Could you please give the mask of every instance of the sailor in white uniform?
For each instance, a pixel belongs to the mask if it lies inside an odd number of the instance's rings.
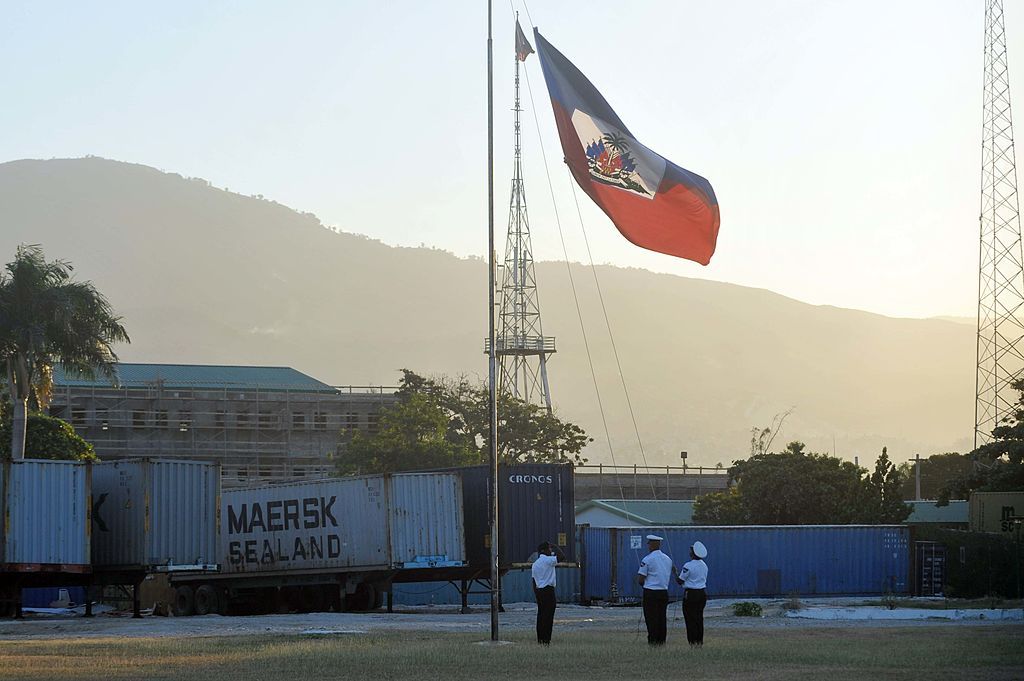
[[[703,559],[709,554],[702,542],[698,541],[691,546],[690,551],[691,560],[684,564],[679,574],[676,578],[677,583],[684,586],[683,604],[682,608],[686,627],[687,639],[691,646],[702,646],[704,629],[703,614],[707,600],[706,587],[708,568]]]
[[[642,607],[650,645],[664,645],[667,634],[667,623],[666,618],[668,602],[668,589],[674,568],[672,559],[660,550],[662,537],[652,534],[647,535],[649,553],[642,559],[638,574],[638,581],[643,588]]]

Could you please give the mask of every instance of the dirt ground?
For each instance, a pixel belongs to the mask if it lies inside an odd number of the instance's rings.
[[[469,614],[461,614],[456,606],[403,608],[393,613],[318,613],[227,617],[216,615],[181,618],[146,615],[140,619],[131,619],[129,612],[105,613],[89,619],[75,615],[52,615],[28,614],[24,620],[0,620],[0,640],[15,640],[128,637],[203,637],[353,633],[379,633],[404,631],[478,633],[485,636],[490,630],[489,610],[485,607],[475,606]],[[762,600],[763,617],[735,617],[732,612],[732,601],[710,601],[706,613],[707,630],[765,628],[807,629],[910,627],[954,628],[966,625],[1016,628],[1024,636],[1023,612],[1007,611],[1014,620],[973,617],[958,621],[931,617],[923,619],[800,619],[785,616],[785,600]],[[556,629],[575,631],[642,631],[644,627],[639,607],[588,607],[576,605],[558,605],[555,624]],[[532,603],[507,604],[499,619],[500,628],[512,631],[528,631],[534,627],[536,608]],[[802,603],[803,608],[847,608],[864,613],[863,600],[821,599]],[[678,603],[672,603],[668,613],[671,627],[683,628],[682,614]],[[885,609],[875,607],[881,617]]]

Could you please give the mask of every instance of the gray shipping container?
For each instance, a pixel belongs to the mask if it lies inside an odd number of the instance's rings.
[[[94,567],[101,569],[140,569],[149,571],[159,566],[210,565],[216,563],[220,482],[219,466],[211,463],[175,460],[135,459],[95,464],[93,468],[93,516],[92,553]]]
[[[323,570],[386,570],[396,568],[461,565],[465,559],[461,482],[456,473],[435,473],[337,478],[225,491],[222,496],[220,569],[225,573],[236,573]]]
[[[8,570],[34,570],[33,566],[59,566],[68,571],[86,571],[90,562],[90,520],[90,467],[81,462],[41,460],[5,461],[0,468],[0,508],[3,520],[0,541],[3,563]]]

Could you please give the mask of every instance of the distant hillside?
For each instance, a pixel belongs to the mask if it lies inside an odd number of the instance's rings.
[[[315,217],[269,201],[245,197],[143,166],[91,158],[0,163],[0,255],[8,261],[19,243],[41,243],[48,257],[70,259],[81,277],[93,280],[124,317],[134,342],[120,351],[125,361],[288,365],[335,384],[395,384],[402,366],[426,373],[487,375],[483,346],[486,321],[486,263],[436,250],[391,247],[370,239],[324,228]],[[750,427],[768,425],[773,415],[795,406],[777,442],[801,438],[813,449],[871,462],[884,444],[896,458],[966,448],[972,435],[974,330],[968,325],[942,320],[895,319],[859,311],[805,304],[765,290],[607,266],[598,269],[648,460],[653,464],[677,464],[679,450],[690,451],[689,464],[727,463],[748,453]],[[545,332],[558,338],[558,352],[550,362],[552,392],[560,414],[585,426],[596,441],[588,453],[592,461],[610,462],[564,263],[538,264]],[[641,462],[589,271],[573,265],[618,462]]]

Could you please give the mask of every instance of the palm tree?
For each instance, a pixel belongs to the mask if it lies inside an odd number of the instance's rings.
[[[6,370],[7,385],[12,404],[12,459],[24,459],[27,413],[30,400],[41,410],[48,404],[52,390],[52,372],[55,364],[60,363],[67,372],[92,378],[99,373],[115,381],[117,358],[111,347],[116,342],[130,342],[128,335],[106,299],[90,282],[72,281],[72,265],[62,260],[47,262],[39,245],[23,245],[18,248],[14,261],[6,265],[6,273],[0,273],[0,361]]]

